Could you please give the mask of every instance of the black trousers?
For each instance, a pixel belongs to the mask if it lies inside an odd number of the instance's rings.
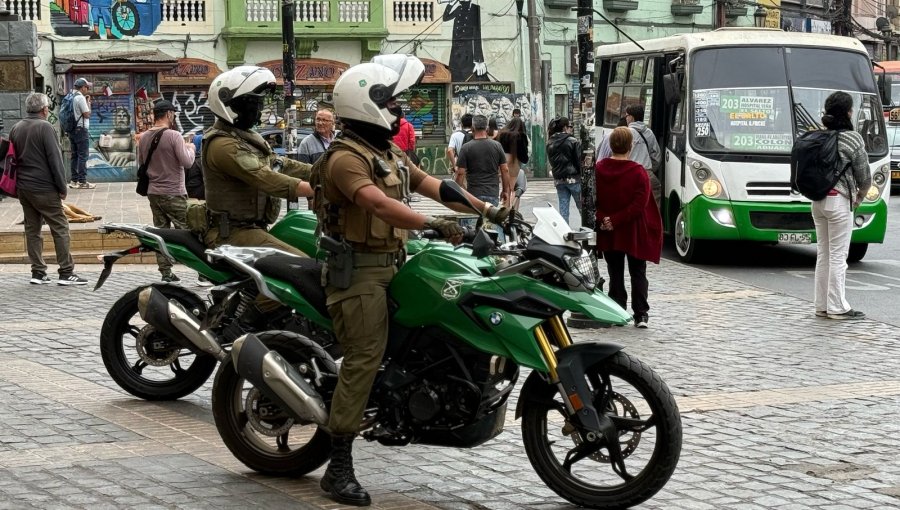
[[[649,306],[647,302],[649,286],[646,274],[647,262],[633,257],[621,251],[603,251],[603,257],[606,262],[610,280],[608,295],[624,309],[626,309],[628,294],[625,287],[624,274],[625,260],[627,256],[629,274],[631,279],[632,309],[635,317],[646,315],[649,310]]]

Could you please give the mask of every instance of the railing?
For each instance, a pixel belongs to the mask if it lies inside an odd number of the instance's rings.
[[[335,15],[339,23],[370,23],[370,2],[365,0],[295,0],[296,7],[295,21],[310,23],[328,23]],[[246,0],[246,22],[280,22],[281,0]],[[332,9],[336,6],[336,12]]]
[[[434,19],[434,3],[429,0],[414,0],[410,1],[397,1],[393,2],[393,21],[399,23],[409,23],[432,22]]]
[[[160,0],[161,18],[162,22],[182,23],[205,22],[207,19],[207,4],[206,0]]]
[[[42,2],[39,0],[7,0],[6,3],[7,8],[10,12],[19,16],[21,20],[30,21],[38,21],[42,19],[41,10],[41,6]]]

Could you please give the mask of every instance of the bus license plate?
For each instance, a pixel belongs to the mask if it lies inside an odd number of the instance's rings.
[[[795,233],[778,233],[778,242],[785,244],[811,244],[811,233]]]

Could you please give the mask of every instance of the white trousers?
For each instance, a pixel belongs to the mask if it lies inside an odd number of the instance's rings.
[[[815,288],[814,303],[816,311],[825,311],[830,314],[839,314],[848,312],[851,308],[845,297],[845,282],[848,256],[853,225],[853,215],[850,206],[850,200],[842,195],[828,196],[821,200],[812,202],[812,211],[817,239],[817,254],[815,270]]]

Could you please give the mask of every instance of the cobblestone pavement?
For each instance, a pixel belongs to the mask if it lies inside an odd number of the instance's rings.
[[[900,328],[873,321],[846,322],[815,319],[809,302],[750,286],[665,259],[660,266],[650,266],[651,329],[620,328],[573,331],[576,340],[615,341],[656,369],[670,386],[681,409],[685,436],[681,460],[671,481],[641,509],[900,508]],[[217,435],[210,413],[209,384],[179,402],[154,403],[137,400],[118,388],[108,376],[99,355],[99,331],[106,312],[124,292],[159,279],[155,266],[117,266],[110,280],[96,294],[87,288],[30,285],[27,266],[0,265],[3,311],[0,336],[0,509],[211,508],[336,509],[317,489],[322,469],[300,479],[276,479],[254,474],[234,460]],[[518,422],[509,411],[505,431],[495,439],[471,451],[419,446],[392,448],[359,441],[355,450],[360,481],[373,493],[374,509],[527,509],[552,510],[573,508],[542,484],[525,456]],[[527,206],[555,199],[551,184],[539,183]],[[101,266],[81,265],[77,272],[95,282]]]

